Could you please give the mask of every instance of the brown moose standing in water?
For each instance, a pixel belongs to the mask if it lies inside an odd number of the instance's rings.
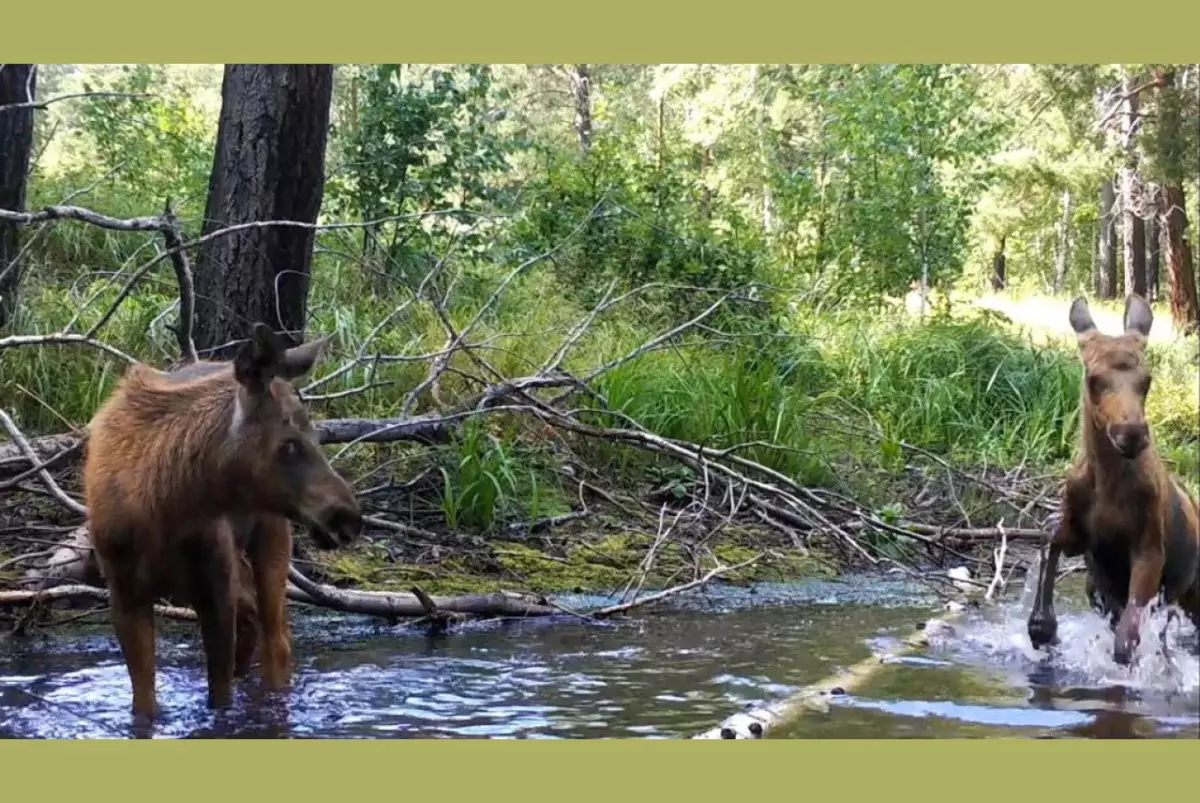
[[[1145,352],[1153,317],[1147,301],[1131,294],[1125,306],[1123,335],[1107,336],[1098,331],[1083,297],[1074,300],[1068,318],[1077,337],[1080,356],[1085,370],[1081,404],[1081,455],[1067,478],[1062,498],[1061,520],[1049,544],[1027,629],[1033,646],[1038,649],[1057,641],[1053,594],[1060,555],[1084,557],[1087,570],[1086,594],[1094,608],[1109,618],[1115,634],[1114,660],[1128,665],[1139,642],[1139,626],[1144,610],[1161,592],[1164,603],[1179,605],[1200,629],[1200,523],[1196,504],[1170,474],[1156,451],[1145,414],[1145,402],[1152,383]]]
[[[207,666],[208,704],[216,709],[229,705],[233,678],[247,673],[253,652],[261,640],[260,670],[265,688],[278,689],[289,684],[291,647],[285,595],[291,555],[291,519],[308,526],[320,546],[331,549],[355,539],[361,528],[361,514],[353,491],[326,461],[299,395],[288,381],[310,371],[327,340],[289,348],[271,328],[259,323],[233,361],[199,362],[168,373],[140,363],[131,367],[90,422],[83,481],[93,545],[110,594],[112,621],[132,681],[134,724],[152,722],[156,716],[154,603],[168,596],[191,605],[198,616]]]

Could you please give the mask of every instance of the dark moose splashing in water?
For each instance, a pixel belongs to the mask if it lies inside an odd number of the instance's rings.
[[[628,620],[598,625],[567,619],[477,623],[442,637],[349,617],[304,612],[295,614],[295,671],[291,693],[266,696],[253,679],[240,685],[234,707],[218,714],[207,710],[199,636],[187,626],[163,625],[159,639],[158,690],[164,712],[156,737],[361,738],[418,737],[592,738],[599,737],[679,738],[704,730],[744,706],[781,697],[886,648],[938,609],[917,588],[884,578],[845,579],[749,588],[716,587]],[[1154,652],[1132,672],[1112,665],[1106,654],[1104,625],[1097,616],[1061,608],[1062,653],[1049,662],[1030,650],[1024,631],[1025,608],[1019,603],[988,618],[974,620],[932,640],[933,647],[883,667],[868,683],[778,735],[799,737],[1048,736],[1198,736],[1196,636],[1187,624],[1173,626],[1170,662]],[[123,738],[129,735],[130,684],[110,628],[99,626],[0,642],[0,736],[43,738]],[[596,603],[597,599],[561,599],[565,605]]]

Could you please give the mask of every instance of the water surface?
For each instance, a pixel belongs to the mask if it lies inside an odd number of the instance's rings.
[[[938,612],[937,603],[904,582],[852,577],[843,581],[759,586],[751,590],[717,587],[623,621],[596,625],[570,618],[477,623],[443,636],[297,607],[294,613],[295,686],[287,695],[266,695],[252,679],[239,686],[234,708],[219,715],[207,710],[198,633],[186,625],[162,625],[159,639],[158,690],[164,715],[154,734],[159,737],[481,738],[688,737],[747,705],[782,698],[909,635],[918,623]],[[1020,603],[933,638],[929,649],[882,667],[866,684],[776,735],[806,737],[1197,736],[1200,725],[1195,637],[1189,625],[1175,626],[1169,636],[1174,670],[1153,656],[1133,673],[1111,665],[1105,655],[1103,622],[1070,609],[1059,607],[1063,652],[1051,661],[1029,650]],[[110,627],[101,626],[0,641],[0,736],[42,738],[119,738],[129,736],[130,684]],[[562,604],[583,606],[598,599],[560,598]]]

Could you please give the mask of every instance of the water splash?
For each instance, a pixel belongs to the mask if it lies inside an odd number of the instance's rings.
[[[1017,600],[973,617],[963,626],[931,635],[931,646],[1010,669],[1023,669],[1054,677],[1058,684],[1082,685],[1125,690],[1142,694],[1193,697],[1200,701],[1200,659],[1195,652],[1200,635],[1182,610],[1175,606],[1152,605],[1149,613],[1143,616],[1139,630],[1140,640],[1133,663],[1125,667],[1113,660],[1114,635],[1107,619],[1089,608],[1081,598],[1065,590],[1056,592],[1055,608],[1058,620],[1058,644],[1044,650],[1034,650],[1027,632],[1027,620],[1033,604],[1041,561],[1035,561],[1025,578],[1024,586]]]

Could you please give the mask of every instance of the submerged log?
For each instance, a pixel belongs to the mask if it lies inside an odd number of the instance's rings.
[[[828,710],[830,698],[845,694],[863,685],[891,660],[928,645],[928,635],[938,629],[949,628],[960,619],[962,613],[953,613],[926,621],[890,653],[876,654],[818,682],[806,686],[797,693],[782,700],[754,707],[731,715],[712,728],[693,736],[692,739],[758,739],[795,722],[810,712],[822,712]]]

